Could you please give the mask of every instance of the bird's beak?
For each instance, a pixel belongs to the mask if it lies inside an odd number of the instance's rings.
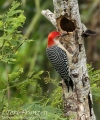
[[[64,33],[60,36],[63,37],[65,36],[68,35],[68,33]]]

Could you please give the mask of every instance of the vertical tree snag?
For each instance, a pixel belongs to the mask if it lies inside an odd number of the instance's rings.
[[[70,74],[74,84],[74,89],[72,92],[71,88],[69,92],[68,92],[65,84],[63,80],[62,83],[63,96],[64,104],[64,113],[66,117],[68,117],[73,116],[72,120],[96,120],[92,106],[92,97],[90,88],[90,84],[88,74],[86,63],[86,56],[85,52],[84,43],[82,36],[81,36],[83,32],[87,30],[87,28],[81,22],[79,11],[78,4],[77,0],[53,0],[54,8],[54,15],[51,11],[47,10],[43,10],[41,13],[56,27],[56,29],[62,33],[66,33],[66,32],[70,35],[65,36],[62,40],[61,38],[61,42],[64,46],[69,52],[69,53],[73,55],[72,60],[72,64],[69,64]]]

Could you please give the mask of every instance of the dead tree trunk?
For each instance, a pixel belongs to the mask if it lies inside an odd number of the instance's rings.
[[[47,10],[42,10],[42,12],[41,12],[56,28],[56,29],[62,33],[66,32],[70,34],[69,35],[64,37],[61,41],[61,42],[64,46],[69,52],[69,53],[73,55],[72,62],[73,63],[69,65],[70,73],[72,79],[74,84],[74,88],[73,92],[70,88],[70,90],[68,93],[64,82],[62,81],[63,98],[64,104],[64,113],[66,117],[70,118],[70,116],[73,116],[72,120],[96,120],[92,106],[92,97],[90,88],[90,84],[88,74],[86,63],[86,56],[85,52],[84,43],[82,36],[81,36],[84,31],[86,31],[87,28],[81,22],[79,11],[78,4],[77,0],[53,0],[54,8],[54,15],[51,11]]]

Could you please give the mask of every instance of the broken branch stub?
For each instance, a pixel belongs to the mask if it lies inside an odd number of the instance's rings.
[[[42,10],[41,13],[42,14],[55,26],[57,29],[57,25],[56,20],[54,15],[51,11],[47,9],[48,10]]]
[[[85,52],[84,43],[82,36],[81,36],[83,32],[87,30],[87,29],[84,24],[81,23],[81,21],[79,11],[78,4],[77,0],[53,0],[54,8],[54,14],[48,10],[43,10],[42,13],[57,29],[59,31],[62,33],[68,33],[68,35],[63,37],[60,42],[63,44],[63,45],[73,57],[72,58],[72,62],[69,63],[69,68],[70,74],[74,84],[74,88],[72,92],[71,88],[69,92],[68,92],[65,84],[63,80],[62,82],[63,95],[64,107],[64,113],[66,117],[74,116],[72,120],[96,120],[92,106],[92,97],[90,89],[90,85],[87,68],[86,63],[86,56]]]

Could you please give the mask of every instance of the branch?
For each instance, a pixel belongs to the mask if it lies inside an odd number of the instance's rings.
[[[47,9],[48,10],[42,10],[41,13],[42,14],[55,26],[57,29],[57,25],[56,20],[54,15],[51,11]]]

